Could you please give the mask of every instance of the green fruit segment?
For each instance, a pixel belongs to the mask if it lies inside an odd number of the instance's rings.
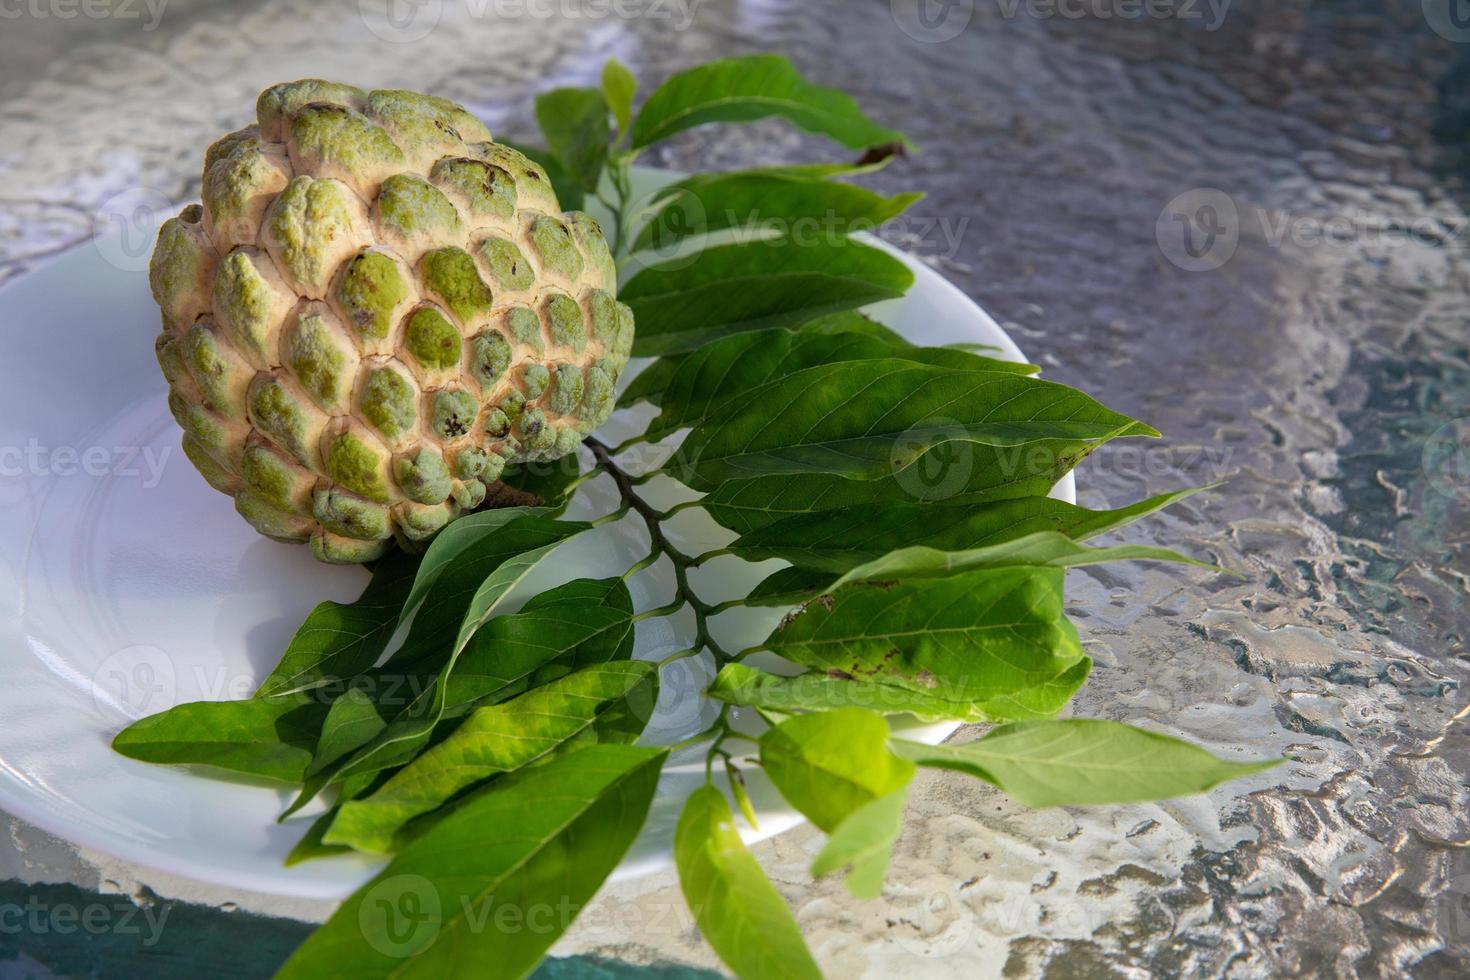
[[[345,268],[337,296],[349,322],[366,338],[381,340],[387,338],[394,322],[393,313],[412,293],[412,287],[394,260],[387,254],[375,251],[365,251],[351,260]]]
[[[426,369],[450,369],[458,366],[461,358],[461,341],[458,329],[433,307],[421,307],[412,314],[408,321],[404,341],[406,349]]]
[[[286,362],[306,390],[324,409],[333,410],[346,404],[351,379],[348,367],[355,358],[349,347],[334,331],[323,316],[314,314],[300,318],[289,336]]]
[[[534,271],[530,263],[515,244],[507,239],[491,236],[482,241],[479,250],[490,275],[501,290],[512,291],[528,289],[535,281]]]
[[[478,409],[476,402],[468,392],[461,390],[442,390],[434,394],[431,427],[443,439],[448,440],[457,439],[468,434],[472,429]]]
[[[339,182],[299,176],[291,181],[270,207],[266,217],[265,235],[268,249],[280,269],[309,295],[325,296],[330,278],[336,269],[338,252],[356,236],[359,221],[355,209],[360,206],[352,199],[352,192]]]
[[[310,442],[311,417],[309,409],[287,387],[279,378],[261,375],[252,385],[249,397],[249,418],[254,427],[303,464],[309,464],[312,456]]]
[[[560,415],[568,415],[575,411],[580,404],[584,395],[585,385],[582,372],[572,364],[562,364],[556,368],[551,392],[547,399],[546,405],[553,412]]]
[[[439,235],[450,236],[458,233],[461,226],[459,215],[452,202],[441,191],[428,181],[412,175],[396,174],[383,182],[376,207],[379,224],[406,238],[416,235]]]
[[[397,369],[385,367],[373,370],[368,376],[362,396],[360,406],[363,416],[386,437],[394,438],[408,431],[413,425],[417,417],[416,392],[412,381]]]
[[[423,281],[427,291],[438,299],[463,323],[469,323],[490,310],[493,298],[490,288],[480,277],[471,256],[460,248],[445,248],[425,254],[422,264]]]
[[[449,469],[442,455],[435,450],[426,447],[409,456],[400,457],[394,464],[395,482],[409,499],[422,504],[439,504],[448,497],[452,488],[452,480]]]
[[[511,357],[511,346],[504,336],[497,332],[490,331],[475,338],[472,344],[472,372],[484,390],[488,390],[496,384],[504,374],[509,365]]]
[[[384,129],[361,114],[344,106],[318,102],[305,105],[291,118],[290,133],[293,159],[299,160],[298,169],[350,174],[371,172],[382,168],[401,167],[405,161],[403,152]]]
[[[566,225],[557,219],[542,214],[531,219],[528,238],[539,259],[542,269],[569,280],[579,278],[583,269],[583,260]]]
[[[340,433],[331,440],[326,459],[326,473],[334,482],[359,495],[375,501],[386,502],[391,499],[383,474],[383,456],[365,441],[349,431]]]
[[[445,158],[438,161],[431,172],[431,179],[463,200],[472,214],[478,217],[507,220],[513,216],[516,206],[516,183],[509,173],[501,168],[485,162],[469,158]]]
[[[580,352],[585,349],[587,337],[582,310],[571,297],[561,293],[553,293],[545,300],[542,309],[547,322],[552,342],[556,346],[567,348]]]

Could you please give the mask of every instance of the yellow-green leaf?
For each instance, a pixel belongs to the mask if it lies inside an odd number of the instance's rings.
[[[999,727],[978,740],[966,744],[933,746],[895,739],[893,749],[922,766],[959,770],[994,784],[1022,804],[1032,807],[1115,804],[1161,799],[1202,792],[1224,781],[1271,768],[1283,760],[1226,761],[1182,740],[1115,722],[1095,719],[1070,719],[1050,721],[1020,722]]]
[[[742,978],[789,978],[793,980],[820,980],[821,975],[786,904],[740,839],[730,807],[718,789],[708,785],[694,791],[686,802],[675,831],[674,854],[683,894],[702,934],[735,975]]]

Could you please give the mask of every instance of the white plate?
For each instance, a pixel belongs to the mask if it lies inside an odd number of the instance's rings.
[[[287,790],[132,761],[110,751],[110,738],[131,720],[186,701],[244,697],[270,669],[301,620],[318,600],[354,598],[367,578],[360,569],[319,565],[304,548],[273,543],[257,535],[195,472],[181,452],[152,347],[159,320],[145,280],[150,237],[146,222],[69,252],[0,292],[0,529],[0,808],[62,837],[142,865],[229,887],[308,898],[343,898],[375,872],[380,863],[347,856],[285,868],[281,861],[307,826],[306,818],[276,824]],[[915,271],[916,285],[904,299],[882,304],[871,312],[915,343],[988,343],[1018,361],[1023,355],[987,314],[927,266],[889,248]],[[703,779],[702,749],[670,760],[645,830],[615,877],[635,877],[668,867],[673,827],[684,796]],[[618,574],[644,552],[638,525],[632,522],[600,529],[593,540],[562,549],[523,593],[578,576]],[[707,660],[691,659],[667,668],[649,737],[670,744],[699,729],[711,707],[696,695],[711,674]],[[697,585],[714,599],[736,595],[780,564],[749,565],[723,558],[700,570]],[[756,771],[750,780],[760,819],[751,841],[774,835],[801,822]],[[738,611],[717,620],[719,638],[740,650],[766,634],[780,611]],[[653,660],[681,647],[680,620],[639,623],[636,656]],[[695,512],[675,527],[691,553],[720,547],[730,536]],[[666,602],[672,584],[658,565],[633,580],[639,609]],[[916,726],[910,735],[937,742],[956,726]],[[614,440],[633,430],[616,420],[608,427]],[[1070,475],[1054,495],[1074,500]],[[589,506],[610,500],[596,491]]]

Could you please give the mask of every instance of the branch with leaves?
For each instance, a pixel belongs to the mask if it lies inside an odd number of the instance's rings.
[[[784,58],[766,55],[719,61],[673,76],[633,112],[637,83],[624,66],[610,61],[599,88],[559,88],[536,100],[546,149],[534,150],[569,209],[592,197],[606,206],[644,368],[625,386],[619,406],[657,409],[643,430],[617,447],[589,438],[578,466],[507,477],[528,502],[452,522],[420,556],[397,552],[377,562],[359,600],[316,606],[256,695],[243,701],[187,703],[131,725],[114,740],[118,752],[146,762],[205,765],[300,787],[287,815],[322,795],[330,801],[289,858],[293,862],[356,850],[393,859],[294,954],[281,976],[527,974],[617,865],[642,826],[670,748],[641,745],[666,666],[685,656],[710,655],[718,671],[705,695],[721,705],[707,729],[685,742],[704,746],[705,784],[686,801],[673,844],[679,878],[704,937],[740,977],[820,975],[789,911],[741,839],[729,798],[753,826],[756,817],[729,745],[739,739],[786,800],[829,836],[812,874],[841,874],[860,899],[879,895],[911,780],[919,767],[950,769],[993,784],[1026,806],[1115,804],[1198,792],[1272,762],[1230,762],[1163,735],[1103,720],[1057,719],[1092,667],[1062,606],[1065,568],[1113,560],[1191,561],[1167,549],[1085,544],[1193,493],[1185,489],[1103,512],[1049,498],[1053,485],[1104,442],[1159,433],[1076,390],[1035,377],[1037,369],[960,347],[916,347],[860,311],[904,294],[914,279],[905,264],[852,235],[898,215],[920,195],[884,196],[845,180],[885,165],[909,141],[869,119],[847,95],[809,83]],[[862,154],[862,162],[794,165],[688,176],[635,203],[632,164],[648,146],[696,126],[775,117]],[[642,525],[650,551],[618,577],[569,581],[507,611],[508,597],[538,565],[596,527],[624,520]],[[715,556],[786,563],[744,597],[715,604],[697,593],[690,572]],[[732,652],[715,641],[710,621],[738,605],[787,607],[780,624],[757,644]],[[636,623],[689,610],[695,626],[686,647],[656,663],[634,658]],[[889,715],[993,725],[973,743],[932,746],[895,737]],[[685,554],[666,528],[671,516],[696,507],[735,537],[706,554]],[[545,929],[492,929],[471,913],[486,900],[570,910]],[[637,611],[627,582],[665,560],[673,568],[674,594],[666,604]],[[402,939],[390,918],[408,888],[432,889],[432,926]],[[960,450],[968,464],[941,496],[913,492],[918,471]],[[594,520],[567,519],[570,505],[593,480],[615,488],[617,505]],[[651,479],[674,480],[692,493],[686,502],[661,509],[643,491]],[[621,460],[639,444],[673,446],[656,468],[641,473]],[[814,219],[833,232],[814,243],[791,232]]]

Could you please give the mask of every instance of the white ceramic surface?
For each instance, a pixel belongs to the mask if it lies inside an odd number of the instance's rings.
[[[246,697],[271,667],[305,613],[322,598],[352,599],[367,579],[361,569],[320,566],[305,548],[271,543],[238,519],[229,499],[209,488],[185,459],[165,403],[165,386],[152,352],[159,319],[145,280],[149,238],[104,235],[0,290],[0,496],[0,808],[79,844],[140,864],[230,887],[309,898],[345,897],[380,866],[363,858],[332,858],[285,869],[281,862],[315,812],[281,825],[275,818],[291,796],[286,789],[136,762],[112,753],[109,739],[130,720],[185,701]],[[925,344],[982,343],[1018,360],[1023,355],[987,314],[927,266],[890,248],[914,270],[917,284],[905,298],[879,305],[870,312],[910,339]],[[643,554],[646,539],[636,521],[608,526],[562,550],[517,591],[523,596],[572,577],[618,573]],[[646,828],[615,877],[632,877],[668,867],[673,826],[684,795],[703,779],[702,749],[693,748],[670,760]],[[701,728],[712,708],[696,694],[713,673],[707,658],[694,658],[667,668],[647,739],[670,744]],[[719,559],[699,571],[696,583],[712,600],[735,596],[776,567]],[[716,619],[717,636],[733,650],[749,646],[770,630],[780,610],[737,610]],[[640,622],[636,656],[654,660],[682,647],[687,618]],[[760,816],[759,840],[801,822],[754,770],[750,783]],[[690,553],[721,547],[731,536],[694,511],[671,528]],[[639,609],[667,602],[672,578],[658,565],[633,580]],[[570,516],[606,512],[612,495],[596,480]],[[956,726],[914,726],[909,735],[937,742]],[[610,441],[633,431],[632,420],[609,423]],[[1074,499],[1070,475],[1054,495]]]

